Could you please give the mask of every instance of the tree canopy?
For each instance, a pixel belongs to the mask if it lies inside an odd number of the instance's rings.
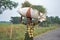
[[[23,4],[22,2],[22,7],[28,7],[32,6],[33,9],[37,9],[39,12],[46,13],[47,12],[46,9],[47,8],[45,8],[41,5],[33,5],[27,1],[26,0]]]
[[[33,4],[31,4],[27,1],[24,1],[26,2],[22,3],[22,7],[29,7]]]
[[[46,13],[46,10],[43,6],[39,5],[33,5],[32,7],[33,9],[37,9],[39,12]]]
[[[7,9],[11,9],[16,7],[18,3],[14,2],[10,0],[0,0],[0,14],[1,14],[3,10]]]

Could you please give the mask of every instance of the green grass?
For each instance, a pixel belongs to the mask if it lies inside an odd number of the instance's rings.
[[[25,35],[24,37],[26,29],[26,25],[20,24],[0,24],[0,40],[10,40],[10,35],[11,32],[10,31],[12,26],[13,31],[12,34],[12,39],[11,40],[24,40]],[[58,28],[58,27],[54,25],[50,27],[37,27],[37,24],[34,29],[34,37],[41,34],[53,29]]]

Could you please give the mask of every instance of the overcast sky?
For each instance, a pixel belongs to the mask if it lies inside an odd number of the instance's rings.
[[[47,10],[47,15],[50,16],[59,16],[60,18],[60,0],[28,0],[31,4],[36,5],[43,5]],[[0,21],[9,21],[12,15],[13,17],[16,16],[20,16],[17,12],[18,8],[22,6],[20,5],[26,0],[11,0],[19,3],[18,7],[12,10],[7,10],[2,13],[4,14],[0,14]]]

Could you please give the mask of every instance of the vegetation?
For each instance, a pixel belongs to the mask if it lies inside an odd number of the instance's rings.
[[[11,17],[11,22],[14,24],[0,24],[0,40],[11,40],[9,39],[14,40],[24,40],[24,39],[25,35],[24,37],[26,30],[26,25],[20,24],[19,23],[21,22],[20,19],[21,21],[20,17]],[[60,22],[60,18],[58,16],[54,17],[50,16],[52,17],[48,17],[47,15],[47,20],[39,24],[39,26],[36,24],[34,27],[34,37],[41,34],[42,33],[44,33],[50,30],[52,30],[58,28],[59,28],[60,24],[59,26]],[[17,6],[17,3],[13,2],[9,0],[0,0],[0,10],[3,9],[8,9],[6,8],[12,9],[12,8]],[[43,6],[39,5],[41,6],[37,5],[32,5],[32,8],[35,9],[36,9],[41,12],[44,13],[46,12],[46,10]],[[26,1],[26,2],[23,3],[25,4],[22,4],[22,7],[30,7],[31,4],[30,3]],[[23,23],[26,24],[27,20],[26,22],[26,17],[24,20],[23,18]],[[33,21],[35,24],[37,20],[35,19]],[[11,28],[12,30],[12,37],[11,34]],[[1,10],[0,13],[2,12]],[[2,9],[2,7],[3,7],[3,8]],[[2,23],[2,22],[1,21],[1,23]],[[51,24],[52,24],[52,25],[51,26]],[[41,26],[42,26],[42,27],[41,28]],[[11,37],[11,38],[10,39],[10,37]]]
[[[27,1],[26,0],[23,4],[22,2],[22,7],[30,7],[32,4]]]
[[[45,13],[47,12],[46,9],[47,8],[45,8],[41,5],[33,5],[27,1],[26,0],[23,4],[22,2],[22,7],[33,7],[31,8],[36,9],[40,12]]]
[[[11,22],[5,21],[0,21],[0,24],[11,24]]]
[[[20,24],[0,24],[0,40],[10,40],[11,28],[12,26],[12,31],[13,29],[12,34],[11,40],[24,40],[25,35],[24,37],[26,30],[26,25]],[[52,30],[58,28],[58,25],[53,25],[50,27],[38,27],[38,26],[37,24],[34,28],[34,37],[43,33],[48,32],[46,31]]]
[[[3,11],[6,9],[12,9],[14,6],[14,9],[17,5],[18,4],[10,0],[0,0],[0,15],[2,12]]]
[[[22,23],[21,22],[21,18],[19,17],[11,17],[11,21],[10,19],[11,23],[16,24]]]
[[[60,18],[58,16],[54,17],[53,16],[49,17],[47,16],[46,18],[47,20],[39,23],[39,26],[44,27],[48,27],[52,25],[53,24],[60,24]],[[13,24],[17,24],[21,23],[21,21],[20,17],[13,17],[12,16],[11,21]],[[34,19],[32,20],[33,24],[37,25],[38,24],[37,21],[39,20],[36,19]],[[27,19],[25,17],[23,20],[22,18],[22,23],[25,24],[27,23]]]
[[[52,17],[54,16],[49,17],[47,16],[46,18],[47,20],[39,24],[40,26],[44,27],[48,27],[52,25],[53,24],[60,24],[60,18],[58,16]]]
[[[37,9],[39,12],[46,13],[47,12],[45,8],[41,5],[33,5],[32,7],[33,9]]]

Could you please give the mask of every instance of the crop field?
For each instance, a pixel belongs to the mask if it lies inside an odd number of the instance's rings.
[[[20,24],[0,24],[0,40],[24,40],[26,29],[26,25]],[[50,30],[52,30],[60,27],[58,26],[60,25],[53,25],[49,27],[38,27],[38,25],[34,26],[34,30],[33,34],[34,32],[34,37],[46,32]]]

